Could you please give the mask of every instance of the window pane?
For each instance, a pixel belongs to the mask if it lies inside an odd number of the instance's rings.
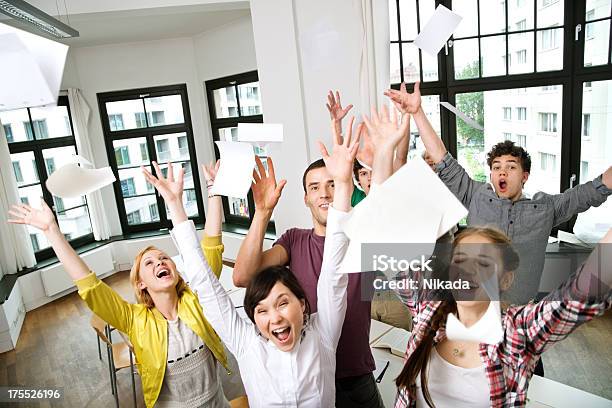
[[[441,133],[440,108],[440,95],[422,95],[422,107],[429,121],[439,136]],[[412,116],[410,118],[411,123],[410,125],[411,141],[409,151],[409,157],[412,158],[416,157],[417,155],[421,155],[424,149],[417,127]]]
[[[399,4],[400,10],[400,15],[401,33],[402,41],[411,41],[415,38],[418,33],[417,28],[416,5],[416,0],[400,0]],[[421,24],[424,24],[425,22],[421,20]]]
[[[504,56],[506,48],[506,37],[503,35],[499,36],[487,37],[481,39],[481,49],[483,61],[482,60],[483,73],[482,77],[505,75],[506,71],[506,60]]]
[[[606,64],[608,61],[609,35],[610,31],[610,20],[604,20],[592,23],[587,23],[585,26],[584,62],[584,66],[599,65]]]
[[[412,43],[402,44],[403,75],[404,82],[411,83],[420,80],[419,64],[419,60],[418,56],[419,51],[417,47]]]
[[[453,11],[463,17],[463,19],[453,34],[454,38],[457,38],[470,36],[474,36],[478,34],[478,20],[477,9],[478,5],[476,0],[463,0],[459,1],[453,1],[452,8]]]
[[[477,78],[479,77],[478,48],[478,39],[470,39],[468,40],[460,40],[454,41],[453,46],[455,73],[455,79],[462,79]]]
[[[153,194],[144,196],[124,199],[124,203],[127,216],[127,221],[129,225],[134,225],[151,222],[159,221],[159,214],[156,197]]]
[[[173,163],[173,169],[175,176],[179,170],[179,166],[183,168],[184,172],[184,189],[194,188],[194,183],[192,170],[190,162],[182,162],[178,163]],[[164,177],[167,177],[168,171],[168,164],[159,165]]]
[[[18,142],[22,141],[33,140],[33,134],[27,109],[20,109],[3,112],[0,112],[0,121],[3,125],[8,142]]]
[[[183,204],[186,211],[188,217],[196,217],[198,214],[196,191],[193,189],[185,189],[183,193]]]
[[[22,153],[15,153],[10,155],[12,163],[13,172],[18,186],[30,184],[38,182],[39,178],[37,170],[35,166],[34,152],[24,152]]]
[[[154,136],[154,141],[158,162],[162,163],[170,161],[185,160],[189,160],[190,157],[187,143],[186,132],[160,135]]]
[[[525,186],[525,192],[531,196],[540,190],[554,195],[559,192],[561,168],[561,144],[562,98],[563,87],[559,85],[545,88],[539,87],[457,94],[457,108],[467,113],[478,121],[477,112],[483,112],[485,134],[467,126],[461,120],[457,119],[457,144],[458,160],[473,178],[484,181],[489,179],[489,169],[486,163],[486,153],[497,143],[509,138],[527,149],[532,161],[530,177]]]
[[[249,212],[247,200],[243,198],[228,197],[229,206],[230,214],[242,217],[249,218]]]
[[[147,118],[149,127],[184,123],[182,99],[180,95],[170,95],[166,96],[143,98],[147,114]]]
[[[419,31],[422,31],[425,26],[435,12],[436,5],[435,4],[435,0],[419,0]],[[408,38],[408,40],[412,40],[414,38]],[[404,37],[403,40],[407,40]]]
[[[585,15],[586,21],[590,21],[596,19],[608,17],[610,16],[611,8],[611,0],[586,0]]]
[[[438,56],[434,57],[430,56],[427,52],[421,52],[422,59],[423,79],[424,82],[438,81]]]
[[[396,84],[401,82],[401,76],[399,48],[399,44],[390,44],[390,84]]]
[[[501,16],[505,16],[505,1],[502,2],[493,0],[495,1],[480,1],[480,25],[481,35],[486,34],[493,34],[505,32],[505,17],[499,17]]]
[[[241,114],[242,116],[261,115],[261,104],[259,88],[259,82],[252,82],[238,85],[239,98]]]
[[[217,89],[213,91],[216,118],[220,118],[235,117],[239,116],[238,114],[235,87],[230,85],[229,87]]]
[[[42,139],[69,136],[72,135],[72,131],[67,106],[56,106],[54,107],[46,107],[30,108],[30,114],[31,114],[34,133],[36,139]]]
[[[92,230],[87,206],[84,206],[63,212],[58,212],[58,221],[61,232],[66,235],[69,240],[77,238],[84,235],[90,234]]]
[[[142,99],[135,99],[131,100],[127,100],[111,102],[106,102],[106,108],[108,117],[109,125],[111,131],[116,131],[146,127],[146,120],[144,120],[144,108]]]
[[[564,2],[557,0],[538,0],[537,21],[537,28],[543,28],[557,26],[562,26],[564,23]]]
[[[223,128],[219,129],[219,137],[221,141],[237,141],[238,131],[237,127],[231,127],[227,128]]]
[[[141,137],[139,138],[135,138],[115,140],[113,142],[114,153],[118,168],[138,166],[145,164],[149,164],[148,151],[146,147],[146,137]]]
[[[21,202],[36,207],[40,207],[40,201],[43,194],[40,183],[36,185],[27,187],[19,188],[18,191]],[[35,252],[46,248],[50,246],[44,235],[40,230],[28,225],[26,225]]]
[[[605,81],[594,81],[589,86],[583,85],[583,105],[582,110],[583,124],[583,135],[581,139],[581,162],[580,183],[590,181],[604,172],[609,166],[612,160],[611,140],[609,136],[612,131],[612,104],[609,98],[612,93],[612,80]],[[584,213],[579,214],[573,231],[582,239],[588,242],[596,242],[603,236],[612,225],[612,201],[608,200],[599,207],[593,207]]]
[[[390,41],[398,41],[398,34],[397,11],[397,0],[388,0],[389,12],[389,21],[390,37]]]
[[[533,32],[528,33],[514,34],[508,36],[509,53],[511,57],[509,69],[509,74],[516,74],[533,72],[533,61],[534,53]]]
[[[508,31],[511,32],[529,29],[533,29],[534,25],[534,0],[508,0]]]
[[[558,29],[554,29],[539,31],[537,33],[538,39],[537,44],[538,48],[537,63],[537,72],[559,70],[563,69],[563,28]]]
[[[49,177],[55,170],[60,168],[68,164],[73,162],[73,158],[76,154],[76,150],[75,146],[65,146],[56,148],[46,149],[42,151],[45,162],[45,168]]]
[[[123,197],[145,194],[154,192],[154,188],[145,179],[140,168],[133,168],[129,169],[119,170],[120,185],[121,187]],[[147,170],[151,171],[150,166]]]

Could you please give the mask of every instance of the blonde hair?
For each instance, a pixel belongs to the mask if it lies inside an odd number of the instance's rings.
[[[148,246],[141,250],[136,256],[130,272],[130,281],[134,290],[135,295],[139,304],[143,304],[148,308],[156,307],[147,289],[141,289],[138,284],[140,281],[140,266],[142,259],[146,253],[152,250],[163,252],[154,246]],[[178,297],[181,297],[187,286],[185,282],[179,274],[178,277],[178,281],[176,285],[176,289]]]

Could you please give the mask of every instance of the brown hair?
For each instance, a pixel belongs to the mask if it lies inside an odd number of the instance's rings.
[[[307,175],[309,172],[318,168],[326,167],[325,163],[322,159],[318,159],[310,164],[306,169],[303,174],[302,182],[303,186],[304,192],[307,193],[306,183],[306,179]]]
[[[138,285],[140,278],[140,265],[142,259],[146,253],[152,250],[156,250],[163,252],[154,246],[148,246],[143,249],[137,254],[130,272],[130,280],[138,303],[145,305],[148,309],[155,307],[153,300],[147,289],[140,289]],[[176,285],[177,294],[180,298],[187,286],[185,282],[179,274],[178,277],[178,281]]]
[[[487,155],[487,163],[490,168],[492,168],[493,160],[504,155],[510,155],[518,159],[523,171],[530,173],[531,165],[531,158],[527,151],[520,146],[515,145],[515,143],[509,140],[504,141],[496,144],[492,148]]]
[[[429,330],[418,346],[411,354],[408,358],[401,372],[395,381],[399,389],[405,388],[412,399],[416,399],[416,380],[420,372],[421,388],[425,400],[429,407],[434,407],[428,388],[427,371],[427,367],[432,349],[434,345],[434,339],[440,327],[446,320],[448,313],[457,313],[457,304],[455,300],[449,292],[444,298],[432,317]],[[471,227],[465,229],[456,236],[453,242],[453,251],[461,240],[467,237],[475,235],[479,235],[484,237],[495,244],[500,244],[502,259],[505,271],[511,271],[517,269],[519,262],[519,257],[510,244],[510,239],[502,232],[496,229],[488,227]]]
[[[254,311],[258,303],[267,297],[274,285],[279,282],[286,286],[298,299],[304,301],[305,305],[304,315],[309,316],[311,312],[310,305],[304,291],[296,277],[287,267],[281,266],[273,266],[265,269],[255,276],[246,289],[244,300],[244,308],[246,313],[250,320],[254,323]]]

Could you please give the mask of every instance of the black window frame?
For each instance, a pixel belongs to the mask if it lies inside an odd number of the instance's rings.
[[[559,85],[563,86],[561,121],[557,123],[558,131],[561,138],[561,156],[557,164],[560,168],[560,191],[564,191],[573,186],[580,180],[581,158],[583,84],[599,81],[612,80],[612,26],[610,29],[607,64],[584,66],[584,54],[586,31],[586,0],[558,0],[564,3],[563,30],[563,69],[553,71],[537,72],[538,32],[554,27],[538,28],[536,14],[534,16],[534,27],[524,31],[534,33],[534,73],[505,75],[455,80],[453,35],[447,43],[448,52],[443,48],[438,55],[438,81],[423,82],[422,58],[419,49],[419,76],[421,80],[420,90],[423,96],[432,95],[439,95],[441,101],[447,101],[455,106],[457,94],[475,92]],[[455,116],[444,109],[440,109],[441,137],[448,151],[457,158],[457,136]],[[407,41],[401,38],[400,10],[401,4],[407,0],[388,0],[396,3],[396,21],[389,22],[396,25],[398,41],[390,41],[390,46]],[[505,1],[506,17],[505,30],[495,34],[480,35],[480,26],[476,36],[468,36],[460,38],[476,38],[500,35],[516,34],[523,31],[507,31],[508,1]],[[552,234],[556,236],[557,230],[572,231],[576,216],[570,220],[554,228]],[[435,0],[435,7],[442,5],[452,10],[452,0]],[[400,80],[404,79],[402,52],[400,45]],[[588,22],[595,22],[606,20],[612,25],[612,10],[610,17],[602,17]],[[479,41],[479,70],[482,75],[482,60]],[[534,0],[534,14],[539,6],[539,0]],[[390,88],[399,89],[400,83],[393,83]],[[478,13],[480,14],[480,3],[487,0],[477,0]],[[419,10],[419,0],[413,0],[417,11]],[[412,93],[413,85],[407,84],[407,89]],[[506,57],[506,73],[508,71],[509,62]],[[420,17],[417,12],[417,23],[421,25]],[[576,30],[580,33],[575,41]],[[508,40],[506,46],[508,52]]]
[[[263,114],[243,116],[241,111],[240,102],[240,96],[238,86],[240,85],[259,81],[257,71],[252,71],[243,73],[206,81],[204,85],[207,97],[209,114],[213,139],[213,141],[220,141],[219,131],[224,128],[237,127],[239,123],[263,123]],[[216,113],[216,107],[214,101],[214,91],[218,89],[226,88],[234,86],[237,102],[237,110],[238,116],[223,118],[217,118]],[[252,193],[250,189],[247,196],[247,200],[249,211],[249,217],[243,217],[231,214],[228,197],[223,196],[222,199],[225,221],[226,224],[249,228],[256,210]],[[267,229],[268,233],[275,233],[275,224],[272,219],[268,224]],[[218,145],[214,144],[215,159],[219,159]],[[266,156],[259,156],[263,158]]]
[[[44,200],[53,211],[56,221],[59,225],[59,215],[54,202],[53,195],[46,189],[46,181],[48,177],[46,162],[43,155],[44,150],[61,147],[74,147],[76,154],[78,154],[78,149],[74,135],[74,127],[69,106],[68,97],[61,94],[58,98],[57,106],[65,106],[67,110],[71,134],[67,136],[37,139],[34,137],[30,140],[20,141],[8,143],[10,154],[32,152],[34,156],[35,169],[37,172],[39,180],[35,184],[40,184]],[[76,249],[82,246],[90,244],[95,241],[93,232],[83,235],[68,241],[71,246]],[[38,251],[34,251],[36,260],[38,262],[54,257],[55,254],[51,246]],[[84,196],[85,203],[68,209],[63,209],[63,213],[77,208],[86,207],[91,226],[91,218],[88,201],[86,196]],[[27,109],[29,120],[28,125],[32,131],[34,136],[34,130],[32,124],[32,117],[29,106]]]
[[[159,221],[129,225],[119,175],[119,169],[116,161],[113,143],[114,141],[128,139],[145,138],[150,162],[157,161],[157,154],[154,140],[155,136],[177,133],[185,133],[187,137],[189,156],[189,160],[170,161],[175,164],[189,162],[191,165],[198,212],[197,216],[188,218],[199,224],[204,224],[205,216],[200,184],[197,159],[194,141],[194,137],[186,83],[173,85],[159,86],[98,93],[97,97],[106,150],[110,166],[117,180],[113,184],[115,199],[119,212],[120,222],[123,234],[128,234],[149,231],[169,229],[171,225],[163,199],[155,190],[136,196],[149,195],[155,195],[159,216]],[[132,99],[142,99],[145,116],[148,125],[148,117],[144,98],[180,95],[183,109],[183,123],[162,125],[157,125],[149,127],[118,130],[111,130],[106,107],[106,103]]]

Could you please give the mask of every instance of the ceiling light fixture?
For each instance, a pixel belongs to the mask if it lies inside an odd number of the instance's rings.
[[[39,9],[22,0],[0,0],[0,12],[13,18],[24,22],[29,25],[50,35],[59,38],[79,37],[79,32]]]

